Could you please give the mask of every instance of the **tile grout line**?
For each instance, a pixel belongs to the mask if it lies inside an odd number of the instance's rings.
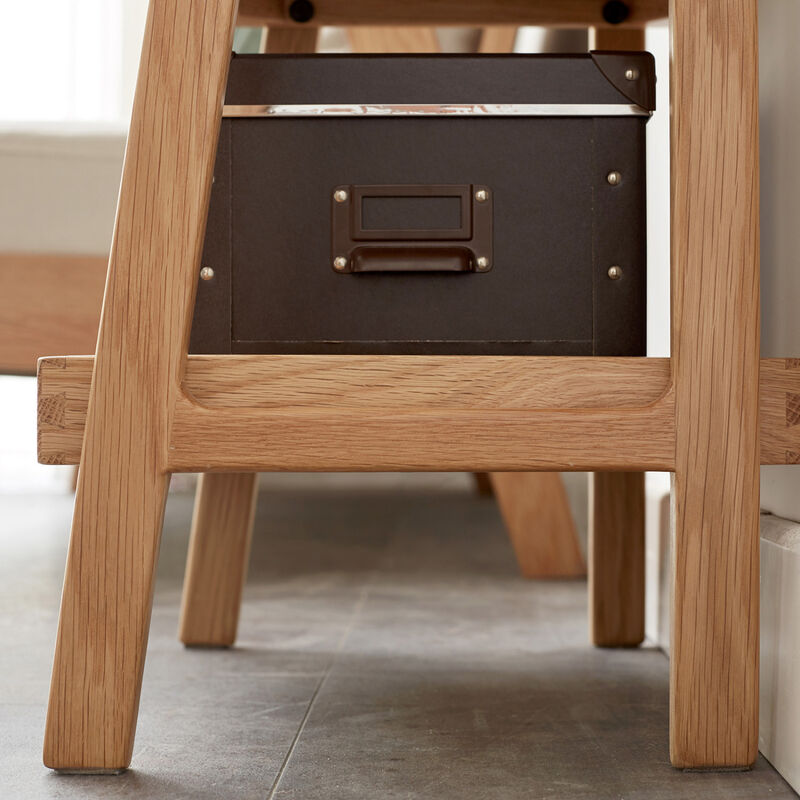
[[[372,582],[369,578],[366,585],[362,587],[358,601],[348,624],[342,634],[335,650],[313,692],[303,717],[283,760],[268,795],[266,800],[273,800],[290,761],[301,737],[319,694],[330,674],[331,670],[343,648],[362,611],[369,593],[369,587]]]

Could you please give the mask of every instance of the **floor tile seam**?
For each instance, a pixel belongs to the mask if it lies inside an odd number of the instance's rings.
[[[354,608],[347,626],[340,636],[338,644],[331,657],[313,692],[301,721],[270,789],[267,800],[273,800],[279,788],[282,779],[294,753],[315,705],[317,698],[325,684],[338,657],[342,651],[349,636],[362,612],[370,591],[371,580],[367,580],[360,593],[359,599]]]

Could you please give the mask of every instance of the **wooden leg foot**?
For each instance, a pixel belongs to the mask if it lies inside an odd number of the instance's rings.
[[[169,477],[146,470],[146,459],[136,464],[134,457],[130,470],[118,461],[100,469],[90,463],[81,467],[64,583],[44,743],[44,764],[56,770],[75,772],[113,772],[125,769],[131,761],[152,602],[153,583]]]
[[[236,637],[242,593],[246,575],[257,494],[257,473],[209,473],[201,476],[198,484],[185,579],[180,627],[180,640],[188,646],[225,647],[233,645]]]
[[[590,501],[589,560],[590,637],[595,645],[603,647],[636,647],[644,640],[645,571],[644,488],[644,473],[594,473],[591,478]]]

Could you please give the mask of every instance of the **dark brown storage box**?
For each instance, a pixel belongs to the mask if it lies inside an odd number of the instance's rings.
[[[645,124],[654,105],[654,66],[650,54],[596,53],[577,56],[236,56],[232,60],[203,257],[214,277],[199,281],[191,347],[193,353],[315,353],[641,355],[645,352],[646,239],[645,222]]]

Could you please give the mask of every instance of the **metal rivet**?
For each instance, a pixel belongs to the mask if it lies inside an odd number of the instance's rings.
[[[475,199],[479,202],[485,202],[488,198],[488,192],[484,189],[480,189],[475,192]]]
[[[200,278],[205,281],[213,279],[215,274],[213,269],[210,267],[203,267],[200,271]]]
[[[334,198],[337,203],[341,203],[345,202],[348,198],[348,192],[343,189],[339,189],[334,192]]]
[[[631,81],[639,80],[638,79],[640,75],[639,70],[634,68],[630,68],[626,70],[625,75],[626,80]]]
[[[476,263],[479,270],[483,271],[488,269],[490,265],[489,260],[487,257],[482,256],[477,259]]]
[[[346,257],[339,256],[334,259],[333,264],[335,269],[339,270],[343,270],[347,267],[348,261]]]
[[[619,280],[622,276],[622,270],[619,266],[615,265],[608,268],[608,277],[612,280]]]
[[[612,186],[616,186],[620,184],[622,179],[622,175],[617,171],[611,171],[607,176],[607,182]]]

